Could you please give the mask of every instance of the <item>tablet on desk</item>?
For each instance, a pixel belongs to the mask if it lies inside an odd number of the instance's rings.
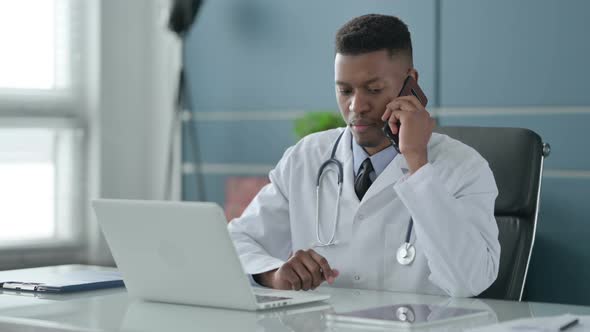
[[[401,304],[395,305],[376,307],[362,310],[338,313],[330,313],[326,315],[329,324],[349,324],[367,327],[373,326],[378,327],[394,327],[406,329],[412,329],[432,326],[465,319],[472,319],[478,317],[486,317],[489,312],[482,310],[450,307],[437,305],[417,304]]]

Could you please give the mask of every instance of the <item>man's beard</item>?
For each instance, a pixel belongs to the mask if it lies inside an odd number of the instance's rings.
[[[384,134],[380,136],[376,134],[371,137],[363,137],[355,138],[356,141],[358,145],[364,148],[373,148],[378,147],[385,144],[386,140],[387,142],[389,141]]]

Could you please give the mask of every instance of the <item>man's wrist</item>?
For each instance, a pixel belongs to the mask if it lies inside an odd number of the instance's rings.
[[[425,152],[421,152],[423,153],[411,154],[405,154],[404,156],[408,165],[410,171],[410,175],[414,173],[420,169],[420,168],[428,163],[427,153]]]
[[[256,274],[252,276],[254,280],[255,281],[259,284],[266,287],[272,288],[272,279],[277,269],[273,270],[272,270],[257,274]]]

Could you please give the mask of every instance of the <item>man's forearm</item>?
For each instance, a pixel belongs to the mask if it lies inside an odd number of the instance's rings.
[[[491,173],[483,171],[466,176],[465,189],[455,198],[444,185],[431,166],[420,170],[403,182],[395,185],[396,191],[414,218],[416,238],[420,239],[422,249],[432,273],[431,281],[452,296],[468,296],[477,295],[491,284],[496,277],[497,273],[500,249],[497,237],[498,231],[493,214],[493,205],[496,194]],[[428,202],[428,209],[424,208],[424,202]]]

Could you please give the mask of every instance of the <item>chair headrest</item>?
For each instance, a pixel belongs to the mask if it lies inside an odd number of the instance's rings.
[[[543,143],[541,137],[530,129],[516,128],[476,127],[438,127],[435,131],[447,135],[464,143],[474,148],[487,160],[494,175],[499,192],[495,205],[495,215],[513,215],[526,216],[535,213],[543,154]]]

